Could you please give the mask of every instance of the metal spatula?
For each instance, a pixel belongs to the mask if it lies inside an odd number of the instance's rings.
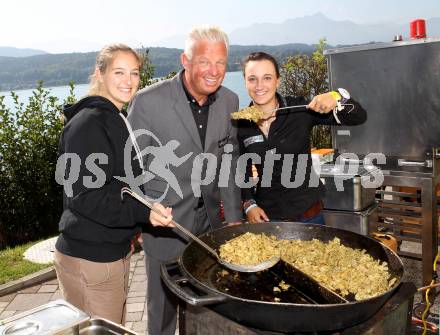
[[[258,264],[248,265],[235,264],[227,262],[220,258],[217,252],[200,239],[185,228],[176,222],[177,221],[172,220],[172,222],[176,228],[196,242],[209,252],[216,258],[219,263],[228,268],[235,271],[242,272],[256,272],[264,270],[269,268],[276,264],[280,260],[280,256],[274,256],[267,260]],[[162,217],[166,217],[159,211],[153,206],[153,204],[140,196],[127,187],[121,188],[121,198],[124,194],[128,194],[149,208],[156,213],[162,216]]]

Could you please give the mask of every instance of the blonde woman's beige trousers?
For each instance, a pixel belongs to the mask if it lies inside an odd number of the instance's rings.
[[[130,260],[130,255],[123,259],[112,262],[104,263],[94,262],[79,258],[73,257],[63,254],[56,250],[54,256],[54,263],[61,291],[65,300],[90,315],[104,318],[117,323],[122,323],[128,289],[128,284]]]

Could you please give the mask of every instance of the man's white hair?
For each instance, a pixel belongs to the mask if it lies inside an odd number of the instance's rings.
[[[199,26],[201,27],[196,27],[191,30],[188,35],[185,42],[185,48],[184,52],[188,59],[192,58],[193,49],[194,45],[197,41],[221,42],[225,44],[228,53],[229,48],[229,41],[226,33],[217,26]]]

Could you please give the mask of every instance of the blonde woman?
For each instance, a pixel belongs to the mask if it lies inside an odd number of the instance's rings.
[[[121,190],[126,184],[114,177],[127,175],[124,166],[124,146],[130,139],[130,128],[122,111],[123,106],[132,99],[139,86],[141,61],[135,50],[121,44],[115,44],[104,47],[98,54],[94,73],[92,74],[89,95],[73,105],[64,108],[65,127],[60,140],[60,158],[66,160],[64,176],[74,175],[76,181],[69,187],[64,186],[63,203],[63,211],[59,224],[60,235],[56,243],[54,262],[62,293],[65,299],[90,315],[102,317],[118,323],[122,323],[128,283],[130,252],[131,241],[140,230],[140,226],[149,222],[153,225],[167,226],[171,219],[171,209],[156,205],[169,219],[163,219],[132,199],[121,200]],[[131,160],[134,176],[142,173],[139,161]]]

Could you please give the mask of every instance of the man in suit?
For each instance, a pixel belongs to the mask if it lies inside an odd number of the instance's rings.
[[[129,120],[135,132],[141,129],[148,131],[137,138],[141,150],[152,153],[147,148],[152,146],[165,147],[172,141],[174,154],[162,157],[161,166],[168,169],[167,173],[156,173],[145,185],[147,197],[160,200],[171,208],[175,220],[197,235],[221,227],[220,201],[223,202],[226,224],[238,224],[242,217],[240,192],[234,181],[238,149],[236,130],[229,114],[238,110],[238,98],[236,94],[221,85],[227,69],[228,39],[225,33],[216,27],[199,27],[192,30],[187,37],[185,49],[181,57],[183,68],[174,78],[160,82],[142,90],[136,96],[129,107]],[[187,243],[187,239],[174,229],[156,229],[143,233],[143,247],[146,254],[146,260],[148,307],[148,335],[171,335],[175,333],[177,308],[177,299],[166,287],[160,277],[160,265],[181,255]],[[162,176],[173,173],[179,184],[176,188]],[[157,163],[158,156],[151,154],[144,156],[145,170],[155,158]],[[178,164],[171,164],[174,159]]]

